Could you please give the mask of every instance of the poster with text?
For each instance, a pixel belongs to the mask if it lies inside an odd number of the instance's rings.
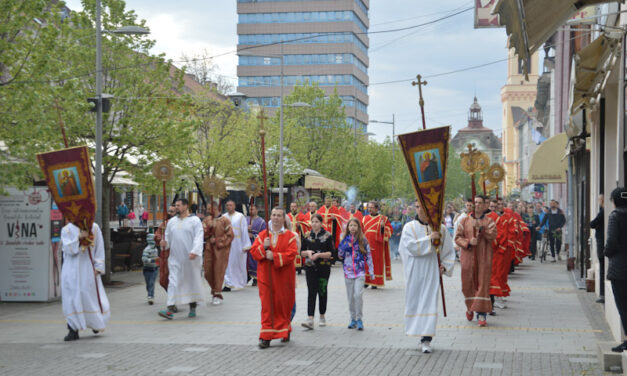
[[[51,198],[45,187],[32,187],[23,191],[11,188],[6,189],[10,193],[6,196],[0,195],[0,301],[49,301],[50,295],[51,270],[50,265],[52,261],[51,252]]]

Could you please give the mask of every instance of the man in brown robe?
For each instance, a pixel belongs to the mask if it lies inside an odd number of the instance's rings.
[[[493,250],[492,244],[497,234],[496,226],[493,220],[486,215],[488,201],[486,196],[476,196],[474,200],[475,210],[472,214],[462,219],[458,225],[455,242],[461,249],[460,253],[462,290],[467,308],[466,316],[469,322],[473,320],[473,312],[476,312],[479,326],[487,326],[487,313],[493,311],[489,292],[491,275]]]
[[[223,216],[218,217],[219,211],[217,203],[208,203],[207,210],[208,215],[203,219],[204,238],[205,242],[203,258],[203,264],[205,277],[211,287],[212,299],[212,304],[216,305],[221,304],[223,297],[221,293],[223,287],[225,272],[228,265],[230,248],[234,235],[230,220]]]
[[[160,267],[159,270],[159,284],[167,291],[169,281],[169,277],[168,260],[170,250],[169,249],[160,249],[158,262]],[[170,205],[167,210],[167,218],[163,220],[159,227],[155,232],[155,244],[158,245],[160,244],[161,240],[164,240],[164,235],[168,220],[173,217],[176,213],[176,209],[174,205]]]

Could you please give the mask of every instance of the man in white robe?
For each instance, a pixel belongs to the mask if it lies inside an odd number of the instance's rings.
[[[416,219],[409,222],[403,228],[400,241],[399,252],[403,263],[406,288],[405,297],[405,322],[406,334],[410,336],[421,336],[422,353],[431,353],[431,342],[436,330],[438,297],[440,288],[439,279],[441,273],[451,276],[455,261],[455,253],[452,240],[445,226],[441,226],[440,232],[433,232],[427,224],[429,219],[417,200],[415,204],[417,215]],[[442,240],[439,249],[442,267],[438,268],[437,251],[431,242],[436,239]]]
[[[84,248],[79,244],[80,240],[90,235],[85,231],[81,231],[75,224],[69,223],[62,230],[61,235],[63,259],[61,282],[62,294],[62,305],[69,332],[64,341],[71,341],[79,339],[78,331],[90,328],[95,333],[103,331],[110,317],[110,306],[101,279],[100,275],[105,273],[105,266],[104,261],[105,255],[103,237],[100,229],[95,222],[92,226],[92,233],[95,241],[91,247]]]
[[[167,309],[159,312],[160,316],[171,320],[175,311],[174,306],[189,303],[190,309],[188,317],[196,317],[196,308],[198,303],[204,303],[205,297],[201,271],[203,263],[202,259],[204,242],[204,230],[199,217],[190,215],[188,209],[188,200],[180,197],[176,202],[177,215],[168,221],[165,232],[165,236],[160,245],[162,249],[171,249],[168,260],[169,276],[167,294]]]
[[[225,274],[223,291],[231,291],[231,289],[240,289],[245,287],[248,281],[247,268],[247,251],[251,248],[251,243],[248,234],[248,227],[246,217],[241,213],[235,211],[235,201],[229,200],[225,204],[227,212],[223,215],[230,220],[234,235],[230,248],[229,259],[227,269]]]

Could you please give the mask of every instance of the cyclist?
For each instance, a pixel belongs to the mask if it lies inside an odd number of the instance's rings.
[[[535,230],[539,230],[546,225],[548,225],[548,233],[548,237],[551,254],[553,258],[552,262],[556,262],[556,253],[558,259],[561,248],[562,236],[562,227],[566,224],[566,219],[564,213],[559,207],[559,203],[555,200],[551,200],[550,205],[550,209],[545,214],[540,224]]]

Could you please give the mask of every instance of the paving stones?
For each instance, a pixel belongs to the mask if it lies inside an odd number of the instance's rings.
[[[146,306],[142,272],[118,273],[115,278],[125,280],[127,288],[108,289],[112,310],[112,318],[105,332],[93,337],[90,331],[82,331],[80,340],[70,344],[61,342],[66,332],[59,302],[44,305],[25,304],[0,311],[0,375],[137,375],[179,374],[246,375],[306,374],[311,375],[501,374],[506,375],[542,375],[603,374],[595,358],[596,346],[583,346],[608,337],[607,327],[598,318],[598,307],[588,295],[576,291],[563,264],[543,264],[525,261],[509,279],[512,290],[507,309],[497,311],[497,316],[488,318],[488,328],[478,328],[476,321],[466,322],[458,264],[453,277],[444,279],[448,317],[439,316],[432,355],[419,352],[419,338],[405,336],[403,322],[404,296],[405,292],[401,264],[396,260],[392,265],[394,279],[386,282],[386,288],[376,290],[366,289],[364,296],[364,332],[346,329],[349,319],[342,272],[339,267],[333,267],[328,289],[329,299],[326,317],[328,326],[310,331],[302,330],[299,325],[306,317],[307,295],[305,275],[297,276],[297,309],[290,344],[273,341],[269,349],[261,350],[257,346],[260,323],[258,290],[251,287],[225,294],[224,305],[199,307],[197,320],[188,320],[185,314],[178,314],[173,321],[160,320],[156,313],[165,306],[166,295],[158,286],[155,306]]]

